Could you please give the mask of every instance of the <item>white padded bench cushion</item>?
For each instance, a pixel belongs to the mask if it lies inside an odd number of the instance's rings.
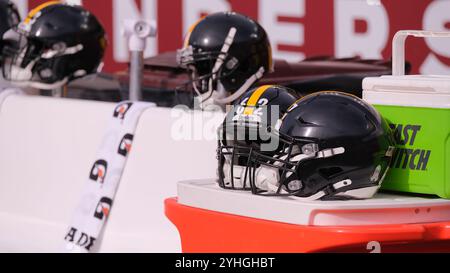
[[[61,249],[71,215],[78,201],[83,187],[109,119],[116,104],[30,96],[8,96],[0,109],[0,252],[55,252]],[[173,125],[176,121],[171,109],[156,108],[145,111],[141,118],[136,132],[132,150],[129,157],[99,251],[106,252],[179,252],[181,247],[178,233],[173,225],[164,216],[163,199],[176,195],[176,182],[181,180],[214,177],[217,165],[215,160],[216,140],[184,140],[178,141],[172,138]],[[223,117],[223,113],[215,113],[213,122],[218,124]],[[199,116],[198,112],[187,116]]]

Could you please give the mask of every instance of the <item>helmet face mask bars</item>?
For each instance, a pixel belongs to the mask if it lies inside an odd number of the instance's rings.
[[[6,43],[3,53],[4,58],[2,71],[4,78],[17,85],[49,90],[61,87],[70,81],[98,71],[107,45],[104,29],[94,15],[79,6],[72,6],[55,1],[45,3],[30,12],[27,18],[16,27],[9,30],[3,37]]]
[[[267,85],[251,90],[244,94],[240,100],[236,102],[227,115],[223,124],[218,130],[219,138],[217,155],[219,160],[219,185],[223,188],[249,190],[251,189],[249,167],[255,164],[253,160],[256,154],[263,155],[272,156],[276,154],[280,148],[280,141],[271,133],[277,121],[285,114],[289,106],[295,102],[294,91],[284,87]]]
[[[192,87],[197,97],[202,105],[214,104],[223,105],[231,103],[236,100],[252,87],[264,74],[272,70],[271,48],[266,32],[259,24],[247,17],[233,12],[219,12],[205,17],[191,27],[186,38],[184,48],[177,51],[177,61],[179,65],[187,70],[191,79]]]
[[[231,145],[219,147],[219,167],[219,180],[232,185],[222,188],[251,190],[253,194],[269,196],[289,196],[303,201],[320,200],[370,199],[378,190],[388,171],[394,148],[392,132],[384,119],[369,105],[357,98],[346,94],[334,92],[321,92],[306,97],[293,104],[288,111],[269,134],[280,142],[276,150],[269,153],[240,141],[239,144],[228,141]],[[227,167],[224,158],[236,158],[236,155],[246,159],[246,162],[230,161],[231,167]],[[224,174],[229,169],[233,170],[233,175],[228,177]]]
[[[221,76],[220,77],[224,63],[224,61],[229,58],[228,50],[234,41],[234,38],[237,30],[233,26],[230,30],[225,40],[222,48],[220,52],[194,53],[194,49],[191,45],[183,49],[178,51],[177,58],[179,63],[183,65],[190,73],[191,79],[193,79],[192,84],[194,91],[196,92],[197,96],[202,98],[201,101],[202,103],[212,98],[215,86],[218,89],[217,85],[221,78],[221,77],[225,77],[234,72],[237,63],[230,61],[230,65],[228,65],[229,71],[228,73]],[[205,89],[207,91],[203,93]]]
[[[13,2],[9,0],[0,0],[0,67],[2,67],[2,61],[3,49],[5,41],[3,41],[3,35],[10,29],[18,25],[21,19],[17,8]]]

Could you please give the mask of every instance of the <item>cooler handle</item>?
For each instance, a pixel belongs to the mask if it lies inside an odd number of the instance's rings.
[[[405,41],[408,36],[419,37],[447,38],[450,38],[450,32],[439,32],[419,30],[401,30],[396,33],[393,40],[393,65],[392,72],[394,76],[401,76],[405,75]]]

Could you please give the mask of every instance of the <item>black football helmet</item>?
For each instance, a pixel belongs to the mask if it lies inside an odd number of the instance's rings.
[[[395,143],[392,132],[387,123],[374,108],[359,98],[348,94],[336,92],[320,92],[305,97],[293,104],[279,121],[272,136],[280,141],[279,148],[274,155],[268,155],[255,151],[250,154],[247,165],[246,172],[250,174],[250,180],[251,189],[254,194],[272,196],[291,196],[303,200],[332,200],[365,199],[373,197],[380,187],[388,171],[394,150]]]
[[[207,16],[192,26],[185,39],[184,48],[178,51],[177,58],[179,64],[188,70],[191,77],[193,88],[202,103],[210,100],[220,105],[230,104],[251,88],[265,73],[273,70],[272,54],[269,40],[265,30],[255,21],[243,15],[233,12],[219,12]]]
[[[288,109],[296,100],[295,91],[285,87],[272,85],[265,85],[247,92],[242,97],[231,109],[228,113],[222,125],[219,129],[219,141],[217,153],[219,164],[218,170],[219,186],[226,189],[247,190],[251,189],[249,178],[250,174],[247,167],[253,151],[269,156],[273,155],[279,148],[279,142],[272,142],[270,135],[278,120],[285,114]]]
[[[12,1],[8,0],[0,0],[0,68],[1,66],[1,54],[3,46],[3,34],[13,27],[17,26],[19,23],[21,19],[18,11],[16,6]]]
[[[74,79],[97,72],[101,64],[107,43],[103,27],[94,15],[80,6],[74,6],[53,1],[43,4],[32,10],[24,21],[15,28],[5,33],[4,38],[8,43],[3,50],[4,59],[3,66],[3,72],[4,78],[18,85],[29,86],[37,88],[50,90],[60,87]]]

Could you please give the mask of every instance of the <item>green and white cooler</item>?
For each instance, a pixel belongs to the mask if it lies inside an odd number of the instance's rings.
[[[383,184],[383,189],[413,193],[437,195],[442,198],[450,199],[450,75],[405,75],[405,41],[408,36],[423,37],[450,38],[450,32],[412,31],[400,31],[394,36],[393,49],[393,75],[374,78],[366,78],[363,83],[363,98],[376,107],[389,122],[392,129],[394,129],[398,148],[395,154],[391,165],[392,169]]]

